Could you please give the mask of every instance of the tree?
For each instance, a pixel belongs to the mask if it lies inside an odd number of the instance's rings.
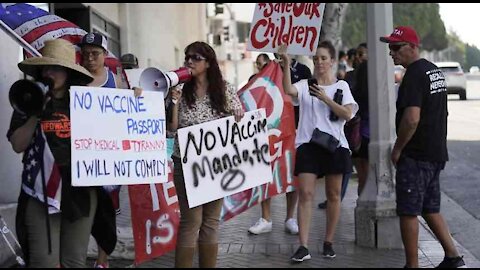
[[[349,3],[326,3],[322,25],[321,30],[320,37],[320,41],[327,40],[331,41],[334,46],[338,50],[341,44],[341,35],[342,27]]]
[[[480,66],[480,50],[474,45],[466,44],[466,62],[464,66],[465,67],[465,71],[467,71],[473,66]]]
[[[439,13],[439,5],[436,3],[393,3],[393,20],[394,26],[399,25],[408,25],[413,27],[417,32],[420,37],[422,49],[429,50],[442,50],[448,46],[448,42],[445,27]],[[342,38],[344,46],[348,48],[356,47],[359,44],[366,41],[366,3],[350,3],[345,19],[344,26],[342,33]]]
[[[446,53],[447,61],[454,61],[459,62],[463,67],[465,64],[465,57],[466,47],[456,32],[452,31],[448,36],[448,48],[445,53]]]

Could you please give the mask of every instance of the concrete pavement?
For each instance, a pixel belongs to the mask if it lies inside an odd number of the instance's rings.
[[[357,196],[357,182],[354,177],[350,181],[346,197],[342,203],[341,216],[335,237],[334,248],[338,256],[333,259],[326,259],[321,256],[323,241],[325,233],[325,210],[316,209],[317,204],[325,199],[324,186],[324,180],[320,180],[317,186],[317,191],[312,220],[309,247],[313,259],[299,264],[291,264],[290,257],[298,246],[298,236],[287,234],[284,230],[284,222],[286,210],[286,200],[284,195],[275,196],[272,200],[273,232],[260,235],[251,235],[246,231],[260,217],[260,206],[258,205],[246,211],[240,215],[220,225],[220,232],[219,251],[217,267],[230,267],[248,268],[253,267],[266,268],[277,267],[308,268],[327,267],[396,268],[401,268],[405,263],[403,250],[384,250],[355,246],[354,213]],[[119,239],[116,249],[110,258],[110,267],[127,267],[132,266],[134,255],[133,243],[129,218],[130,212],[126,187],[122,189],[121,196],[122,214],[118,216]],[[441,246],[429,230],[424,221],[420,219],[419,255],[420,267],[425,268],[433,267],[439,264],[443,258],[444,254]],[[140,264],[136,267],[174,268],[174,251],[151,261]],[[466,249],[455,241],[460,253],[464,255],[464,259],[468,267],[480,267],[480,261],[476,258]],[[92,240],[89,249],[89,255],[96,257],[96,246]],[[93,258],[88,261],[89,266],[93,265]],[[196,261],[193,267],[197,267]]]

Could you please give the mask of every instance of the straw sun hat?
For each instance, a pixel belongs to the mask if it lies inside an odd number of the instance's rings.
[[[37,79],[41,76],[41,69],[45,66],[61,66],[68,69],[71,76],[69,77],[71,84],[79,84],[81,85],[90,83],[94,79],[91,74],[86,69],[75,62],[76,58],[74,46],[69,41],[62,39],[51,40],[45,41],[45,46],[41,49],[42,57],[34,57],[26,59],[18,64],[19,69],[25,73]]]

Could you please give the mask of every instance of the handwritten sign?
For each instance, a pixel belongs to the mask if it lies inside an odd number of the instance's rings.
[[[325,3],[258,3],[255,8],[253,21],[251,25],[250,34],[247,50],[253,51],[272,52],[277,52],[279,46],[287,43],[288,47],[287,53],[297,55],[314,55],[319,41],[321,25],[324,11]]]
[[[270,159],[267,123],[265,108],[246,113],[240,122],[236,122],[232,116],[177,130],[182,159],[182,164],[188,201],[190,208],[272,181],[272,171],[270,165]]]
[[[159,183],[167,182],[168,165],[166,155],[166,128],[163,92],[144,91],[141,97],[134,97],[133,91],[129,90],[106,88],[73,86],[70,90],[71,130],[71,148],[72,186],[81,186],[125,185],[132,184]]]

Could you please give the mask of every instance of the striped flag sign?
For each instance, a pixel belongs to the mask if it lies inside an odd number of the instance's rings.
[[[22,188],[25,193],[42,202],[45,202],[45,197],[43,183],[45,181],[45,185],[46,196],[49,208],[49,213],[56,213],[60,212],[61,206],[61,184],[62,186],[60,171],[57,164],[56,164],[52,153],[46,141],[45,135],[39,125],[35,133],[36,138],[32,144],[26,149],[23,158]],[[42,179],[45,176],[45,180]]]
[[[46,40],[61,38],[69,41],[76,46],[76,59],[77,63],[81,63],[81,59],[80,48],[76,45],[80,42],[82,38],[87,32],[73,23],[58,16],[51,14],[44,10],[28,4],[22,3],[9,4],[3,2],[0,6],[0,20],[9,28],[14,31],[18,38],[22,39],[32,46],[34,49],[39,50],[43,47]],[[116,74],[123,73],[120,61],[109,51],[105,61],[105,65]],[[29,58],[32,55],[26,54]],[[124,74],[121,75],[125,78]]]

